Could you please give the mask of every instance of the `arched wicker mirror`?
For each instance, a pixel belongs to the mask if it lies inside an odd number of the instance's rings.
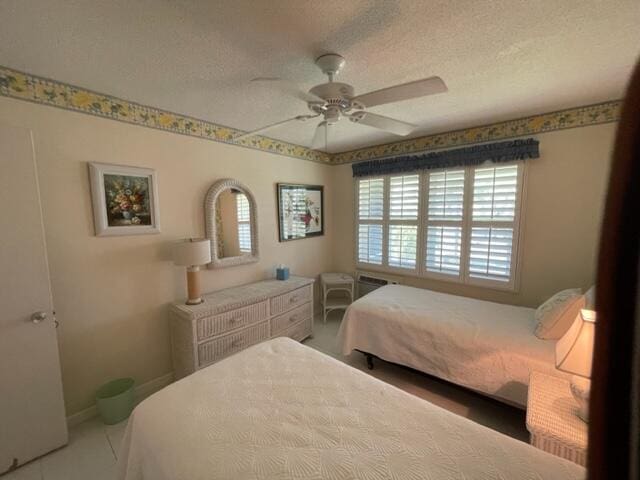
[[[238,181],[233,179],[223,179],[214,183],[209,190],[205,199],[205,221],[206,235],[211,241],[211,261],[208,268],[222,268],[256,262],[259,260],[258,233],[257,228],[257,206],[254,196],[248,188]]]

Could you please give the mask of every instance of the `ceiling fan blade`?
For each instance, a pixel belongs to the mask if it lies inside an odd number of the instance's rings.
[[[401,136],[405,136],[413,132],[417,127],[416,125],[369,112],[358,111],[352,114],[349,117],[351,121],[376,128]]]
[[[325,103],[325,100],[315,95],[303,90],[293,82],[277,77],[258,77],[251,80],[251,83],[270,85],[285,94],[302,100],[308,103],[311,102]]]
[[[321,121],[318,125],[315,131],[311,146],[311,149],[318,150],[327,149],[328,137],[328,125],[326,121]]]
[[[352,101],[367,107],[371,107],[425,96],[435,94],[446,92],[448,90],[444,82],[439,76],[432,77],[407,83],[386,88],[360,95],[353,98]]]
[[[311,118],[315,118],[320,115],[300,115],[295,117],[268,125],[252,131],[246,132],[233,138],[234,141],[239,141],[249,137],[257,135],[292,121],[305,121]]]

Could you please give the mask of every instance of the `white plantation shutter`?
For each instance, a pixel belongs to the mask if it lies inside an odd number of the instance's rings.
[[[433,226],[427,227],[426,254],[426,267],[427,271],[451,275],[459,276],[460,274],[462,239],[462,227]]]
[[[238,228],[239,248],[240,252],[247,253],[251,253],[251,238],[250,215],[249,201],[245,195],[241,193],[236,195],[236,204]]]
[[[493,228],[473,227],[471,230],[471,240],[469,260],[469,270],[470,276],[475,277],[501,281],[509,281],[511,272],[513,234],[513,228]]]
[[[507,289],[515,288],[520,202],[522,187],[523,163],[495,164],[426,171],[419,174],[392,175],[357,180],[357,254],[357,263],[378,266],[382,269],[396,272],[400,269],[408,274]]]
[[[389,220],[417,220],[418,216],[419,175],[404,175],[406,176],[392,177],[390,179],[389,210]]]
[[[359,185],[358,197],[359,201],[358,214],[360,220],[383,220],[384,200],[384,179],[380,178],[378,179],[360,180]]]
[[[426,243],[425,266],[427,272],[459,277],[461,273],[462,243],[462,224],[464,212],[464,201],[465,173],[464,169],[456,169],[427,173],[427,196]]]
[[[247,253],[251,253],[251,234],[250,225],[247,223],[238,224],[239,248],[240,252]]]
[[[387,246],[388,244],[387,259],[389,267],[416,270],[417,246],[418,218],[420,179],[418,174],[389,177],[389,211],[388,216],[389,220]]]
[[[358,227],[358,262],[381,265],[383,258],[383,225],[361,224]]]
[[[393,267],[409,269],[415,269],[416,265],[417,225],[389,225],[388,256],[388,264]]]
[[[464,203],[464,186],[465,174],[464,170],[447,170],[447,171],[428,173],[428,216],[429,220],[453,220],[462,221],[463,217]]]
[[[515,256],[518,196],[521,188],[519,164],[504,166],[475,168],[474,173],[469,242],[468,274],[471,279],[484,280],[506,284],[513,283],[513,275]]]
[[[513,221],[515,216],[516,197],[518,182],[518,165],[513,165],[504,167],[478,168],[475,171],[474,180],[473,203],[473,220],[484,221],[498,220]]]
[[[245,194],[240,193],[236,195],[237,219],[240,222],[248,222],[250,219],[250,213],[249,202]]]
[[[382,265],[383,261],[383,228],[384,206],[384,179],[380,178],[373,179],[359,180],[358,185],[358,233],[357,246],[358,262],[378,265]]]

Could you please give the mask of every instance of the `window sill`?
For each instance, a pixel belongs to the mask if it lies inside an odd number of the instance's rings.
[[[426,274],[413,270],[383,266],[375,264],[369,264],[356,262],[356,268],[367,271],[385,273],[401,277],[407,277],[456,285],[465,286],[509,293],[518,293],[520,289],[516,288],[517,280],[507,284],[497,281],[474,279],[472,278],[467,281],[463,281],[458,277],[451,277],[441,274]]]

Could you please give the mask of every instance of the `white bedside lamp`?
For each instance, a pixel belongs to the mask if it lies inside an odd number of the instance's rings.
[[[204,300],[201,298],[199,272],[201,266],[211,262],[211,253],[210,240],[206,239],[185,239],[175,244],[173,250],[173,258],[176,265],[187,267],[187,276],[188,298],[186,304],[191,305],[201,304]]]
[[[578,415],[583,421],[588,422],[588,413],[593,350],[595,331],[596,311],[582,309],[567,332],[556,344],[556,367],[560,370],[573,374],[570,387],[571,391],[579,406]]]

